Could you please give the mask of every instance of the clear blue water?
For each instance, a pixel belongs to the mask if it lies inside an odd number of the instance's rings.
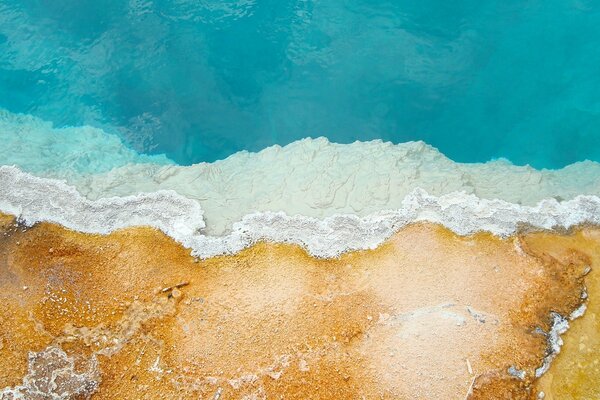
[[[518,164],[554,168],[585,159],[600,160],[600,2],[591,0],[487,1],[456,0],[385,1],[377,0],[129,0],[1,0],[0,5],[0,106],[11,111],[35,115],[61,126],[89,124],[119,135],[135,150],[150,153],[164,153],[181,164],[220,159],[242,149],[258,150],[274,143],[285,144],[302,137],[322,135],[341,143],[378,138],[395,142],[423,139],[457,161],[483,161],[503,156]]]

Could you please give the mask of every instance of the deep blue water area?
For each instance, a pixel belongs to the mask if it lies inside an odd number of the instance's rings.
[[[475,162],[504,156],[517,164],[556,168],[584,159],[600,160],[600,1],[584,0],[491,1],[471,0],[193,0],[0,0],[0,107],[50,120],[57,126],[93,125],[119,135],[130,147],[145,153],[164,153],[181,164],[220,159],[242,149],[255,151],[272,144],[284,144],[308,136],[324,136],[341,143],[379,138],[397,143],[412,140],[425,140],[456,161]]]

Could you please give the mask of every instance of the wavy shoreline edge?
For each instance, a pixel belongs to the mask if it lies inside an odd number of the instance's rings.
[[[525,226],[536,229],[567,229],[583,224],[600,225],[600,196],[580,195],[571,200],[559,202],[555,199],[542,200],[535,206],[524,206],[501,200],[486,200],[462,191],[434,197],[421,189],[415,189],[402,200],[402,207],[395,210],[381,211],[362,217],[350,214],[337,214],[321,219],[299,215],[290,216],[282,212],[257,212],[246,215],[232,226],[231,232],[222,236],[210,236],[202,233],[206,227],[203,210],[197,202],[171,191],[160,191],[122,197],[114,197],[91,200],[84,197],[74,188],[59,180],[36,177],[13,166],[0,166],[0,184],[4,189],[0,194],[0,212],[14,215],[27,225],[43,221],[56,223],[70,229],[87,233],[106,234],[119,229],[136,226],[149,226],[160,230],[190,250],[193,256],[205,259],[219,255],[236,253],[259,241],[298,244],[314,257],[331,258],[348,251],[373,249],[407,224],[423,221],[441,224],[461,236],[484,231],[503,237],[513,234]]]
[[[518,166],[503,158],[476,163],[463,163],[454,161],[432,146],[421,141],[396,144],[379,140],[341,144],[329,141],[326,137],[300,139],[284,146],[274,145],[256,152],[240,151],[222,160],[185,166],[175,165],[163,155],[143,155],[129,148],[115,135],[89,126],[58,128],[47,122],[29,115],[13,114],[0,109],[0,138],[4,145],[0,149],[0,165],[16,165],[21,170],[41,177],[64,180],[86,198],[91,199],[173,190],[184,197],[197,201],[204,210],[205,234],[220,236],[232,231],[232,225],[253,212],[272,212],[283,211],[290,215],[298,214],[320,219],[339,214],[352,214],[364,217],[386,210],[394,210],[404,207],[403,199],[419,187],[431,195],[440,196],[463,191],[483,199],[501,199],[511,203],[534,206],[543,199],[571,200],[578,195],[600,195],[600,162],[582,161],[557,169],[536,169],[529,166]]]
[[[571,200],[560,202],[555,199],[542,200],[535,206],[523,206],[500,200],[479,199],[475,195],[457,192],[441,196],[431,196],[421,189],[416,189],[405,198],[401,209],[377,212],[365,217],[339,214],[322,219],[298,215],[290,216],[282,212],[260,212],[249,214],[233,225],[232,231],[225,236],[210,236],[203,233],[205,226],[204,213],[199,203],[171,191],[160,191],[123,197],[114,197],[90,200],[81,195],[75,188],[59,180],[37,177],[11,166],[0,166],[0,184],[4,189],[0,194],[0,212],[13,215],[26,225],[42,222],[54,223],[76,231],[95,234],[108,234],[116,230],[139,226],[148,226],[158,229],[191,251],[192,256],[204,259],[227,254],[234,254],[261,241],[299,245],[315,258],[335,258],[348,251],[374,249],[404,227],[417,222],[428,222],[442,225],[457,234],[465,236],[483,231],[502,237],[507,237],[524,229],[569,229],[582,224],[600,225],[600,197],[580,195]],[[555,315],[551,330],[545,333],[548,341],[548,352],[536,373],[536,377],[543,375],[563,345],[560,337],[568,328],[568,321],[581,316],[585,310],[585,306],[568,315]]]

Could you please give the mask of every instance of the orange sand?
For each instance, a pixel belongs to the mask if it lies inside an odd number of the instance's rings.
[[[593,261],[589,251],[598,251],[600,233],[591,229],[567,238],[535,234],[502,240],[486,233],[462,238],[437,225],[419,224],[405,228],[376,250],[350,253],[332,261],[312,258],[297,246],[261,243],[234,255],[196,262],[188,251],[158,231],[145,228],[131,228],[106,236],[79,234],[51,224],[40,224],[27,230],[15,225],[10,217],[0,217],[0,388],[12,387],[30,398],[45,398],[33,392],[76,393],[69,398],[118,399],[254,399],[262,398],[317,399],[528,399],[537,397],[533,375],[546,353],[546,338],[535,329],[549,330],[552,310],[566,316],[580,305],[586,267]],[[506,372],[511,365],[527,373],[522,381]],[[4,399],[13,398],[5,389]]]

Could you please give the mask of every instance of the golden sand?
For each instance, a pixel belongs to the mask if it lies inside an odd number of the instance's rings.
[[[232,256],[195,261],[183,247],[159,232],[146,228],[131,228],[105,236],[80,234],[51,224],[40,224],[28,229],[17,226],[10,217],[0,217],[0,389],[7,387],[30,398],[44,398],[40,393],[75,393],[69,398],[120,399],[254,399],[263,398],[310,399],[534,399],[541,389],[558,399],[568,398],[559,390],[595,390],[592,382],[580,389],[584,374],[594,374],[593,359],[598,353],[598,338],[588,334],[584,344],[590,349],[579,372],[560,370],[579,362],[579,334],[590,333],[598,284],[589,287],[590,311],[568,332],[566,347],[537,388],[533,371],[542,364],[548,345],[543,332],[550,330],[552,311],[566,316],[579,307],[587,267],[598,263],[600,232],[589,228],[571,236],[532,234],[503,240],[486,233],[462,238],[439,226],[421,223],[404,228],[376,250],[349,253],[335,260],[314,259],[297,246],[261,243]],[[523,380],[508,373],[510,366],[525,373]],[[5,388],[4,399],[13,398]]]

